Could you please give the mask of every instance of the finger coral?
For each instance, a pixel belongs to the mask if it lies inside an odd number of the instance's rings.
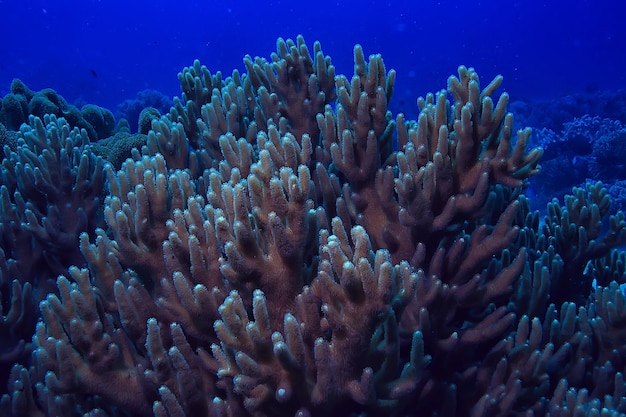
[[[146,144],[118,168],[85,155],[80,162],[61,159],[78,167],[78,181],[69,194],[92,210],[91,186],[103,190],[102,223],[81,224],[81,236],[74,232],[71,241],[80,254],[40,304],[41,317],[32,340],[32,365],[14,365],[0,409],[5,416],[309,416],[334,415],[544,416],[619,415],[626,413],[626,321],[623,254],[614,248],[626,242],[626,222],[621,211],[611,217],[608,232],[600,227],[609,214],[610,200],[601,184],[575,190],[562,207],[554,200],[544,221],[531,211],[523,192],[528,178],[538,173],[542,149],[527,149],[530,129],[513,132],[513,116],[507,112],[508,95],[498,93],[502,76],[483,87],[473,68],[460,67],[443,91],[418,99],[419,117],[414,122],[388,112],[396,77],[376,54],[367,58],[359,45],[354,48],[354,76],[339,76],[317,42],[310,50],[300,36],[295,41],[279,39],[271,59],[245,57],[246,73],[212,74],[198,61],[178,74],[183,92],[168,114],[152,120]],[[12,309],[2,316],[0,331],[10,333],[18,325],[17,311],[30,309],[31,282],[16,281],[8,291],[9,276],[19,270],[10,261],[21,242],[3,239],[2,298]],[[53,144],[63,119],[51,117],[45,123],[35,117],[22,136]],[[38,238],[56,229],[34,216],[14,225]],[[3,188],[37,184],[47,166],[41,166],[19,186],[10,184],[10,168],[3,168]],[[26,199],[3,191],[3,218]],[[30,160],[45,158],[51,152],[37,148]],[[69,208],[56,224],[71,216]]]

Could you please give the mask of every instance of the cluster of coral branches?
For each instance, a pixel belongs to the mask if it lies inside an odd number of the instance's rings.
[[[626,254],[613,249],[626,241],[626,223],[621,212],[610,216],[610,200],[600,183],[575,190],[562,207],[554,200],[545,219],[530,211],[523,193],[527,178],[537,173],[541,149],[526,150],[531,130],[514,131],[506,93],[498,94],[501,76],[482,88],[475,70],[462,67],[448,82],[447,89],[418,100],[420,114],[415,122],[387,111],[396,76],[377,54],[366,59],[359,45],[354,50],[354,76],[339,76],[317,42],[311,51],[301,38],[279,42],[271,60],[245,57],[246,73],[212,74],[197,61],[178,75],[183,93],[166,116],[154,116],[145,144],[118,168],[96,154],[88,133],[55,116],[33,117],[21,127],[15,150],[5,147],[0,190],[2,303],[0,359],[14,365],[0,407],[2,416],[201,416],[224,417],[255,416],[611,416],[626,412],[626,311],[623,285]]]

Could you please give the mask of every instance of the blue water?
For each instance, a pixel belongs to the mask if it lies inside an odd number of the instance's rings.
[[[366,54],[381,53],[387,67],[399,71],[393,106],[411,114],[416,97],[445,87],[446,78],[461,64],[475,67],[485,81],[500,73],[505,77],[504,87],[514,99],[547,98],[598,89],[615,89],[626,86],[626,27],[623,22],[626,3],[622,0],[588,1],[321,1],[317,2],[277,1],[268,2],[134,1],[57,0],[49,1],[28,0],[24,1],[0,1],[0,39],[0,95],[8,93],[12,78],[18,77],[32,89],[53,88],[70,102],[95,104],[113,109],[123,100],[134,98],[137,92],[148,88],[159,90],[170,97],[180,94],[176,73],[197,58],[212,71],[220,70],[229,75],[233,68],[243,70],[242,58],[246,54],[268,57],[274,51],[277,37],[292,38],[302,33],[308,43],[320,40],[325,53],[331,56],[339,73],[352,74],[352,50],[355,43],[363,45]]]

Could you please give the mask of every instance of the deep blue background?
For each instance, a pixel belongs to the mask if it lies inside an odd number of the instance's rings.
[[[177,73],[198,58],[213,71],[220,70],[229,74],[233,68],[243,69],[242,57],[246,54],[268,57],[275,49],[276,38],[304,35],[309,45],[315,40],[321,40],[324,52],[332,57],[338,72],[352,75],[352,48],[355,43],[363,44],[366,54],[382,53],[387,67],[398,70],[397,90],[394,98],[396,106],[405,106],[410,114],[416,97],[445,87],[446,79],[461,64],[475,67],[485,83],[498,73],[505,76],[505,88],[515,98],[552,97],[579,91],[626,87],[626,29],[624,24],[625,0],[591,1],[418,1],[336,1],[304,2],[279,0],[270,2],[159,1],[147,2],[128,0],[75,0],[31,1],[0,1],[0,95],[7,94],[13,77],[19,77],[32,89],[53,88],[71,102],[77,100],[112,108],[145,88],[158,89],[170,96],[179,95]]]

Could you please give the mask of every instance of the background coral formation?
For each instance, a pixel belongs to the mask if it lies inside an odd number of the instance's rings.
[[[0,122],[7,128],[14,131],[20,130],[20,126],[29,121],[29,116],[33,115],[42,118],[46,115],[54,115],[58,117],[63,117],[70,126],[85,130],[92,141],[109,137],[115,130],[115,120],[110,110],[90,104],[84,105],[80,110],[76,107],[67,103],[64,98],[51,89],[46,89],[35,92],[31,91],[20,79],[14,79],[11,85],[11,93],[4,96],[0,105]]]
[[[541,148],[528,150],[530,129],[514,130],[506,93],[498,94],[501,77],[482,87],[474,69],[462,67],[448,82],[447,90],[418,99],[419,117],[415,122],[387,112],[397,74],[386,70],[380,55],[366,57],[358,45],[354,50],[354,76],[339,76],[317,42],[310,51],[302,39],[279,41],[271,59],[245,57],[246,73],[212,74],[197,61],[178,75],[182,91],[167,115],[152,114],[146,142],[118,167],[96,155],[91,135],[55,115],[33,116],[21,127],[16,151],[6,147],[2,175],[2,304],[3,357],[6,363],[21,359],[12,369],[0,410],[6,416],[210,416],[337,415],[542,416],[619,415],[626,412],[626,311],[624,305],[624,253],[613,249],[626,241],[624,213],[611,214],[607,190],[599,183],[576,189],[561,203],[553,201],[543,221],[523,193],[529,177],[537,174]],[[17,330],[32,327],[37,317],[34,305],[39,299],[41,315],[31,339]],[[55,289],[40,286],[59,275]],[[32,350],[32,362],[23,359]]]

